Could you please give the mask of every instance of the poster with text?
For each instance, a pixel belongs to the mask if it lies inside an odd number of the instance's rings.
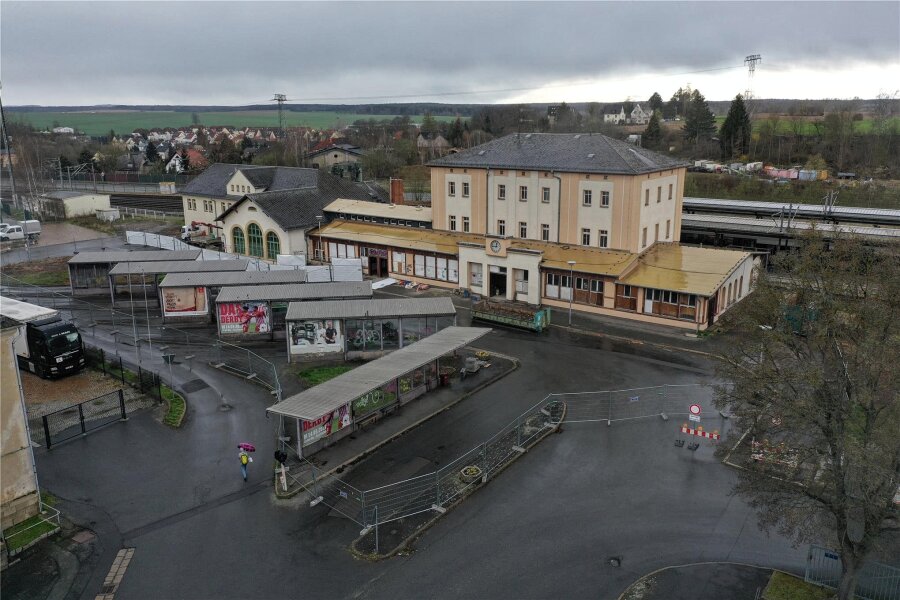
[[[176,316],[205,315],[208,311],[206,287],[168,287],[162,288],[163,306],[164,316]]]
[[[309,321],[293,321],[289,323],[290,345],[290,354],[314,354],[330,352],[342,352],[344,348],[344,339],[342,333],[341,322],[337,320],[311,320]]]
[[[264,302],[245,302],[241,303],[218,303],[218,320],[220,333],[227,334],[251,334],[268,333],[270,329],[270,323],[268,305]]]
[[[312,421],[302,420],[302,426],[303,446],[307,446],[344,428],[350,426],[352,419],[349,403]]]

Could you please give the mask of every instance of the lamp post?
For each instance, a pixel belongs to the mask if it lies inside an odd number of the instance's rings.
[[[572,324],[572,309],[574,293],[574,283],[573,272],[576,261],[574,260],[570,260],[566,262],[570,267],[570,297],[569,302],[568,325],[571,326]]]

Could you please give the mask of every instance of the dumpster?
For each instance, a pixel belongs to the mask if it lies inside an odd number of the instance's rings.
[[[450,383],[450,374],[448,373],[441,373],[440,376],[440,385],[443,386],[448,386]]]

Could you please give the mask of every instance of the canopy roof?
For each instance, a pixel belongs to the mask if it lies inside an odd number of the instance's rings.
[[[288,305],[286,320],[334,319],[347,318],[373,318],[407,316],[455,315],[456,310],[450,297],[438,297],[434,298],[399,298],[309,302],[293,302]]]

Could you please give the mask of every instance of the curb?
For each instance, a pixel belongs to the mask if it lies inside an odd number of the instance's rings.
[[[327,471],[320,474],[320,477],[326,477],[338,470],[351,466],[385,445],[392,442],[436,416],[448,410],[460,402],[507,376],[517,370],[520,364],[517,359],[497,353],[492,354],[510,360],[513,364],[510,369],[498,375],[493,379],[480,383],[475,387],[434,412],[425,416],[411,424],[402,430],[383,440]],[[281,492],[278,488],[278,474],[276,471],[274,479],[276,499],[291,499],[305,489],[301,486],[293,492]]]
[[[468,492],[463,494],[452,503],[444,508],[445,512],[439,513],[419,527],[416,531],[403,540],[392,550],[385,554],[365,554],[356,549],[356,544],[366,536],[360,536],[351,543],[349,550],[354,557],[374,562],[390,558],[405,549],[429,529],[448,512],[452,510],[476,492],[496,479],[503,471],[523,457],[525,453],[521,453],[504,465],[487,481],[470,488]],[[526,453],[533,448],[551,434],[563,432],[562,426],[567,410],[567,405],[563,404],[564,408],[561,422],[534,440],[526,449]]]
[[[797,576],[783,570],[754,564],[730,561],[704,561],[700,562],[666,566],[655,570],[640,577],[627,587],[617,598],[617,600],[625,600],[625,595],[629,593],[632,588],[646,579],[651,577],[666,570],[687,567],[709,565],[730,565],[747,567],[782,573],[791,576]]]
[[[173,423],[167,422],[168,413],[171,409],[171,404],[169,400],[166,400],[167,411],[165,416],[163,416],[162,423],[174,429],[179,429],[182,425],[187,415],[188,409],[188,402],[185,394],[176,391],[170,387],[171,392],[181,398],[184,405],[184,409],[180,417]]]

